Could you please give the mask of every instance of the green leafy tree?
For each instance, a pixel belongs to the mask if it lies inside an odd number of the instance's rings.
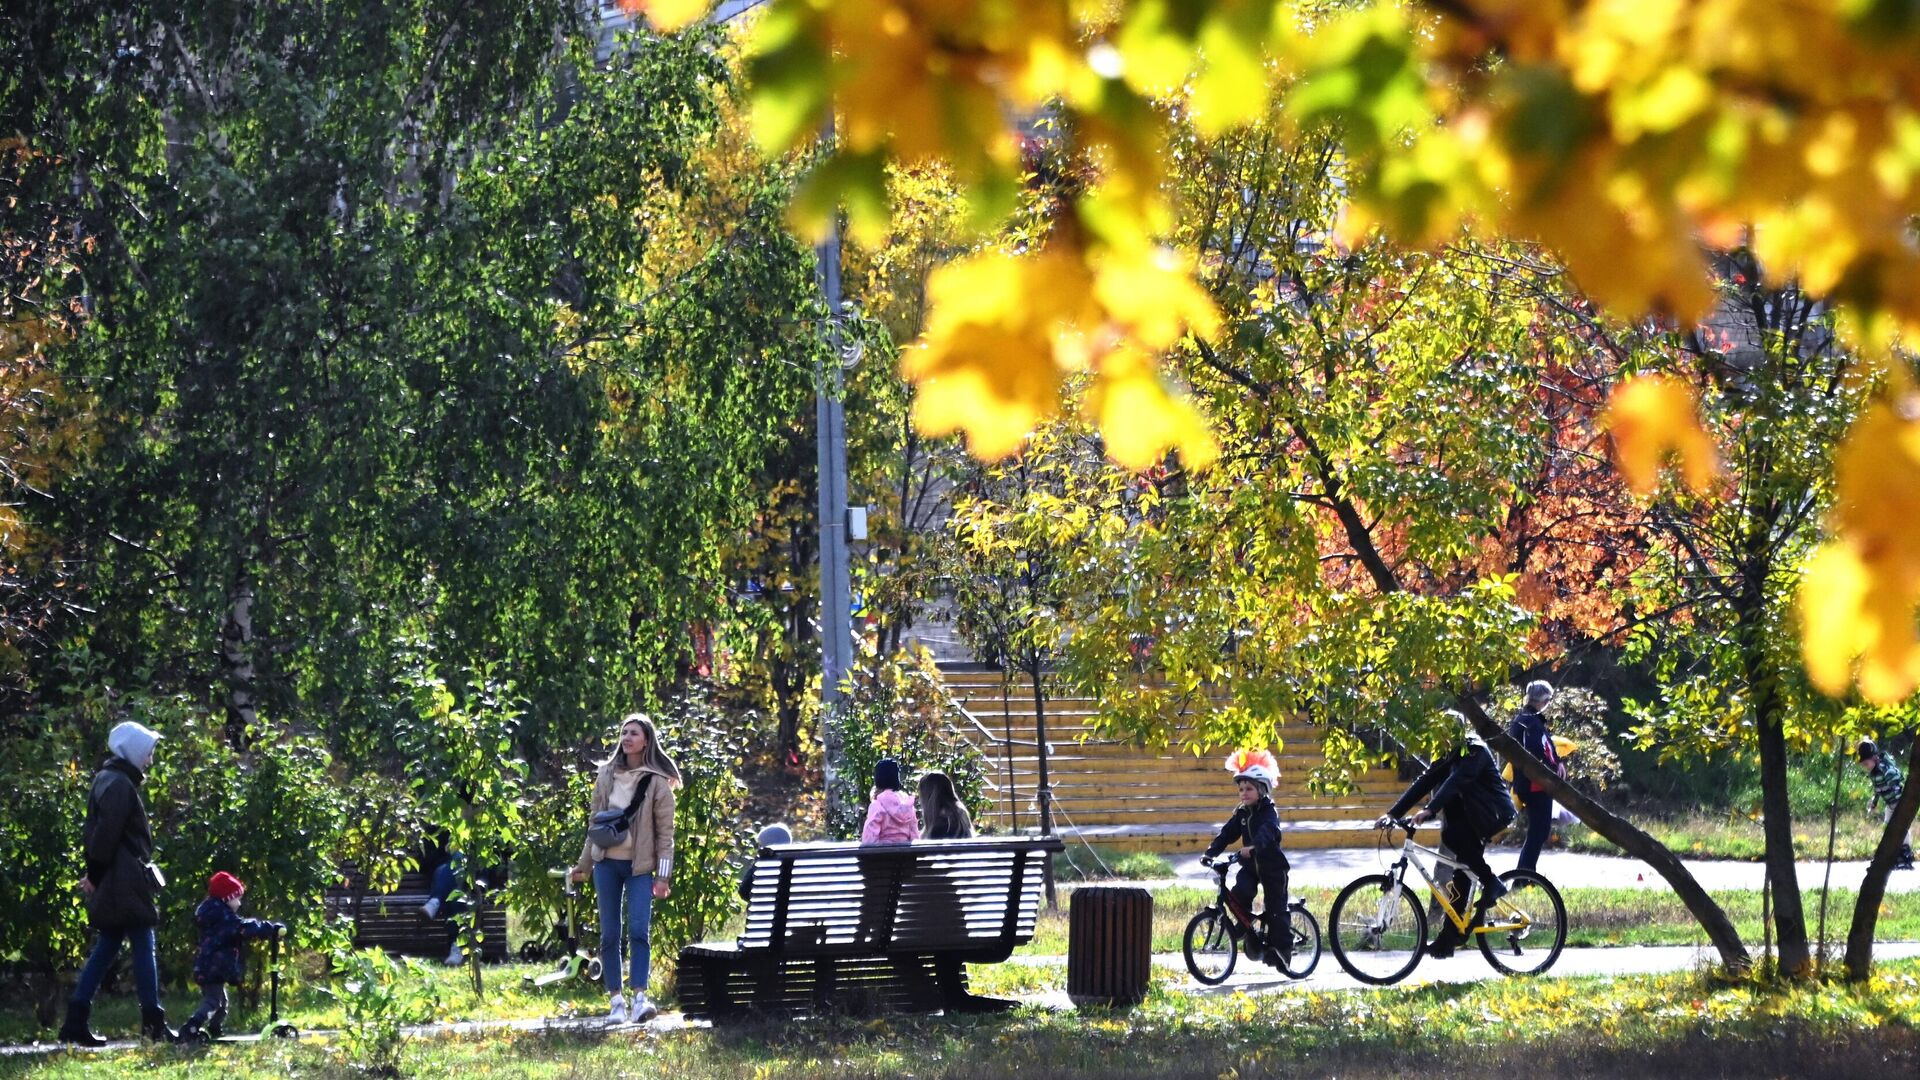
[[[1673,371],[1696,390],[1706,422],[1723,452],[1726,481],[1706,498],[1671,491],[1649,509],[1650,528],[1663,541],[1639,579],[1651,605],[1681,614],[1641,625],[1630,654],[1647,660],[1656,676],[1657,698],[1630,706],[1638,722],[1631,735],[1642,749],[1658,749],[1661,760],[1685,760],[1730,750],[1759,755],[1767,868],[1783,971],[1804,974],[1813,966],[1796,870],[1787,772],[1789,752],[1859,735],[1863,713],[1826,698],[1809,685],[1799,660],[1792,605],[1802,566],[1816,544],[1821,516],[1832,503],[1832,454],[1872,385],[1855,371],[1857,361],[1834,337],[1831,314],[1803,291],[1762,288],[1750,255],[1726,260],[1723,305],[1674,355]]]
[[[1596,324],[1587,305],[1539,252],[1462,237],[1435,254],[1409,255],[1378,245],[1349,249],[1334,240],[1342,157],[1329,134],[1296,133],[1275,118],[1228,138],[1183,135],[1177,160],[1181,237],[1202,256],[1202,276],[1224,319],[1221,333],[1175,350],[1175,370],[1208,410],[1220,455],[1204,473],[1173,457],[1139,475],[1101,464],[1097,454],[1057,473],[1067,481],[1058,506],[1040,506],[1028,529],[1073,522],[1063,623],[1046,640],[1067,643],[1063,673],[1102,702],[1100,723],[1112,734],[1161,745],[1273,745],[1279,722],[1300,716],[1322,727],[1330,757],[1314,779],[1333,788],[1385,749],[1424,758],[1458,737],[1440,709],[1454,704],[1509,758],[1521,752],[1472,695],[1525,669],[1536,618],[1519,591],[1528,551],[1586,538],[1554,532],[1557,521],[1584,513],[1565,500],[1531,523],[1527,509],[1574,495],[1564,463],[1593,455],[1599,433],[1547,405],[1571,390],[1610,383],[1635,338]],[[1555,777],[1545,785],[1585,821],[1672,880],[1731,965],[1747,955],[1729,919],[1668,850]],[[1578,573],[1560,574],[1557,588],[1586,588]]]

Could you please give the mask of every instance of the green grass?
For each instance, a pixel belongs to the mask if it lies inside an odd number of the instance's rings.
[[[1692,811],[1659,815],[1628,813],[1633,822],[1683,858],[1758,860],[1764,856],[1765,843],[1760,819],[1741,813]],[[1869,819],[1857,806],[1844,808],[1837,822],[1834,852],[1835,860],[1861,860],[1871,857],[1883,830],[1877,815]],[[1796,817],[1793,824],[1796,855],[1801,860],[1824,860],[1827,854],[1828,820],[1824,813],[1818,817]],[[1619,848],[1584,826],[1575,824],[1563,832],[1568,850],[1618,855]]]
[[[484,967],[484,996],[476,999],[465,969],[450,969],[437,964],[415,962],[406,979],[410,991],[417,990],[431,1018],[439,1020],[507,1019],[555,1016],[574,1010],[590,1013],[605,1010],[605,990],[582,980],[541,988],[527,985],[523,977],[545,974],[555,965],[511,963]],[[303,1030],[341,1027],[344,1017],[340,1003],[325,993],[318,968],[309,967],[304,978],[296,977],[282,986],[281,1019]],[[93,1029],[112,1038],[130,1034],[138,1029],[138,1007],[131,993],[104,994],[95,1002]],[[51,1038],[54,1030],[41,1027],[34,1018],[32,1004],[9,998],[0,1009],[0,1043],[19,1043]],[[247,1004],[237,990],[231,991],[232,1005],[225,1030],[230,1034],[253,1033],[266,1025],[269,1013],[264,986],[258,1003]],[[185,1021],[199,1003],[198,988],[162,993],[170,1022],[176,1026]]]
[[[1867,988],[1818,984],[1789,989],[1717,981],[1699,974],[1543,980],[1499,980],[1358,992],[1302,992],[1259,996],[1185,993],[1158,981],[1141,1007],[1128,1013],[1025,1007],[1011,1014],[964,1017],[827,1018],[717,1030],[517,1033],[410,1041],[400,1059],[401,1073],[422,1078],[489,1077],[559,1078],[669,1076],[679,1080],[799,1080],[825,1076],[875,1080],[985,1080],[992,1078],[1240,1080],[1280,1076],[1396,1077],[1414,1075],[1685,1076],[1843,1076],[1865,1080],[1916,1075],[1920,1061],[1920,963],[1886,964]],[[76,1054],[0,1061],[0,1080],[123,1076],[133,1072],[159,1080],[367,1077],[337,1046],[305,1040],[292,1044],[155,1049],[104,1058]],[[1057,988],[1065,978],[1058,965],[1011,971],[1007,975]],[[1004,989],[983,976],[982,990]]]
[[[419,990],[433,1019],[451,1020],[534,1018],[600,1011],[604,1001],[601,987],[581,981],[538,989],[526,985],[523,978],[552,970],[549,965],[510,964],[486,967],[485,998],[475,999],[464,973],[421,962],[410,969],[408,983]],[[1677,897],[1661,889],[1582,889],[1562,891],[1569,910],[1571,946],[1688,945],[1703,943],[1705,938]],[[282,1018],[305,1031],[342,1026],[341,1006],[321,990],[320,972],[309,965],[304,978],[292,979],[283,996]],[[1186,922],[1213,896],[1210,890],[1175,885],[1155,892],[1153,946],[1155,952],[1178,953]],[[1888,893],[1875,932],[1879,940],[1920,940],[1920,892]],[[0,1042],[19,1043],[51,1038],[52,1030],[36,1023],[32,1003],[16,995],[0,1001]],[[1018,951],[1024,956],[1062,956],[1067,950],[1070,892],[1058,912],[1042,912],[1035,940]],[[137,1008],[130,994],[103,995],[96,1005],[94,1029],[109,1035],[129,1034],[138,1028]],[[1744,890],[1715,893],[1745,939],[1757,949],[1760,938],[1760,893]],[[267,1022],[266,1000],[249,1007],[236,992],[227,1030],[237,1033],[259,1030]],[[1835,889],[1828,900],[1828,939],[1842,941],[1852,914],[1853,892]],[[186,1019],[198,1001],[197,991],[177,990],[165,995],[170,1017],[176,1024]],[[1324,924],[1335,890],[1317,887],[1303,891],[1310,909]],[[1036,967],[1020,965],[978,968],[982,978],[1028,979]],[[1804,893],[1810,933],[1817,930],[1818,890]],[[670,983],[670,970],[657,968],[656,989],[664,991]]]
[[[1677,896],[1663,889],[1616,888],[1612,889],[1579,888],[1561,890],[1569,918],[1570,946],[1687,945],[1706,941],[1704,935]],[[1213,891],[1179,885],[1154,892],[1153,949],[1157,952],[1178,952],[1187,921],[1213,897]],[[1920,940],[1920,892],[1899,892],[1886,894],[1876,928],[1877,940]],[[1714,893],[1745,939],[1757,945],[1760,939],[1761,895],[1756,889]],[[1066,953],[1070,902],[1065,897],[1059,912],[1042,912],[1034,941],[1019,951],[1027,955],[1061,955]],[[1855,897],[1851,890],[1834,889],[1828,896],[1828,939],[1844,939]],[[1308,888],[1296,892],[1324,927],[1336,888]],[[1818,889],[1803,892],[1810,933],[1817,931]]]
[[[1055,880],[1065,883],[1095,882],[1105,880],[1149,880],[1171,878],[1174,874],[1172,865],[1164,856],[1142,852],[1115,852],[1104,850],[1089,851],[1086,846],[1074,845],[1054,857]]]

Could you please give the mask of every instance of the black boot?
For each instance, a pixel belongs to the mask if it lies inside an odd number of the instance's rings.
[[[66,1044],[89,1047],[101,1047],[107,1044],[107,1039],[90,1030],[91,1004],[69,1001],[65,1017],[58,1034],[59,1041]]]
[[[1892,869],[1914,869],[1914,854],[1910,844],[1903,844],[1901,851]]]
[[[160,1042],[174,1043],[179,1041],[179,1035],[167,1025],[164,1009],[160,1007],[151,1007],[141,1006],[141,1037]]]

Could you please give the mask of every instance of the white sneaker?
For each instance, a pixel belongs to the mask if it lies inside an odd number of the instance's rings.
[[[627,1005],[623,995],[615,994],[610,997],[610,1008],[606,1019],[610,1024],[621,1024],[627,1022]]]
[[[445,960],[446,966],[460,966],[464,961],[464,952],[456,942],[451,948]]]
[[[433,919],[437,918],[441,905],[439,898],[435,897],[431,897],[422,904],[422,913],[428,919]]]
[[[658,1015],[658,1009],[648,999],[644,993],[639,993],[633,997],[627,1017],[629,1023],[646,1023]]]

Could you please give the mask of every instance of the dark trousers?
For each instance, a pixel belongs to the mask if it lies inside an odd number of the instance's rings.
[[[1525,819],[1526,833],[1517,866],[1522,869],[1531,870],[1537,869],[1539,857],[1551,833],[1553,805],[1553,799],[1545,791],[1536,791],[1522,797],[1522,815]]]
[[[157,968],[155,929],[150,926],[124,929],[98,929],[93,949],[79,976],[69,1001],[75,1004],[90,1004],[104,981],[123,944],[131,945],[133,982],[138,1000],[143,1008],[157,1009],[161,1007]]]
[[[1467,822],[1465,813],[1451,812],[1444,816],[1440,835],[1442,846],[1452,853],[1480,883],[1483,893],[1497,879],[1485,857],[1486,838]],[[1457,947],[1463,940],[1463,936],[1453,922],[1442,912],[1439,916],[1442,925],[1435,940],[1435,948],[1450,949]],[[1464,901],[1466,886],[1465,874],[1455,871],[1450,898],[1457,912]]]
[[[215,1037],[219,1037],[227,1015],[229,1002],[226,984],[219,982],[202,983],[202,1001],[188,1022],[188,1026],[202,1029]]]
[[[449,949],[458,941],[460,926],[455,922],[455,917],[466,912],[470,907],[465,900],[448,900],[458,885],[463,895],[468,895],[472,887],[471,882],[461,881],[459,875],[464,868],[465,856],[456,852],[450,861],[437,867],[431,876],[429,893],[430,897],[440,900],[439,917],[445,921],[447,942]]]
[[[1264,917],[1270,925],[1284,925],[1284,909],[1288,901],[1288,878],[1290,866],[1284,854],[1255,858],[1251,871],[1245,866],[1240,868],[1230,888],[1232,894],[1250,913],[1256,891],[1264,891],[1265,901]]]

